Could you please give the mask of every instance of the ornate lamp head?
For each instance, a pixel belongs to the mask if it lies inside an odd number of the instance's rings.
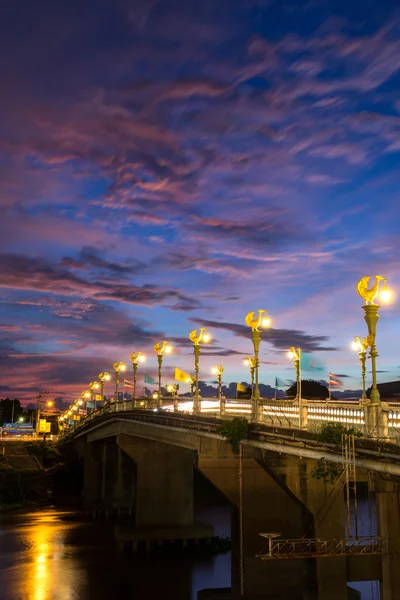
[[[266,328],[270,326],[271,320],[267,315],[267,311],[263,309],[259,309],[257,317],[255,317],[255,312],[253,311],[248,313],[245,318],[245,321],[248,326],[251,327],[252,331],[260,331],[259,328],[260,327]]]
[[[171,353],[172,349],[172,347],[166,341],[160,342],[162,341],[158,342],[154,345],[154,349],[158,356],[163,356],[165,352],[167,354]]]
[[[100,382],[109,381],[111,379],[111,375],[107,372],[103,372],[98,375]]]
[[[289,359],[298,360],[300,359],[301,349],[299,348],[291,347],[287,354],[287,355]]]
[[[379,295],[380,299],[385,303],[389,302],[392,296],[391,292],[387,287],[387,281],[386,277],[377,275],[375,277],[375,281],[374,285],[370,288],[368,288],[369,282],[371,278],[370,276],[366,276],[361,278],[357,284],[356,288],[359,296],[365,300],[366,305],[370,304],[373,305],[375,304],[374,299]],[[381,281],[383,281],[383,288],[380,292],[379,286]]]
[[[143,352],[134,352],[130,354],[130,358],[133,364],[136,365],[141,362],[144,362],[146,358],[144,354],[141,353]]]
[[[122,372],[126,370],[126,366],[125,363],[121,362],[115,362],[113,365],[113,367],[116,373],[118,373]]]
[[[192,330],[189,335],[189,338],[195,346],[200,345],[201,342],[207,343],[211,340],[211,336],[210,335],[206,330],[206,328],[200,328],[198,333],[197,334],[197,330]]]

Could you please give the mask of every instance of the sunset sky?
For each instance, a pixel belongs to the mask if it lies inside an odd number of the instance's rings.
[[[153,343],[165,338],[174,345],[174,354],[165,358],[165,381],[170,380],[174,365],[192,371],[191,330],[205,324],[214,340],[201,355],[200,378],[212,380],[210,369],[215,362],[225,365],[225,381],[249,380],[243,358],[252,351],[249,328],[243,323],[247,311],[267,308],[273,328],[263,336],[260,382],[272,384],[275,376],[290,380],[295,376],[285,351],[293,344],[316,354],[333,373],[346,375],[346,388],[360,388],[358,356],[348,348],[353,336],[367,333],[355,285],[363,275],[385,275],[392,290],[400,289],[400,16],[395,1],[251,0],[63,0],[51,1],[3,0],[0,10],[1,115],[0,146],[1,249],[0,270],[1,375],[0,395],[32,400],[41,388],[67,400],[77,395],[101,370],[111,371],[114,360],[129,362],[129,353],[141,350],[149,355],[144,371],[154,376],[157,367]],[[377,332],[379,381],[399,379],[399,303],[383,307]]]

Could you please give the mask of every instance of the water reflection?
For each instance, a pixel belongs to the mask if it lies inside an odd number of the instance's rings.
[[[72,557],[67,539],[69,532],[78,525],[65,523],[59,519],[64,515],[58,511],[50,511],[46,510],[39,513],[31,513],[16,515],[8,518],[2,517],[1,534],[1,547],[0,588],[3,594],[6,589],[7,595],[1,596],[10,600],[49,600],[55,598],[59,600],[73,600],[79,597],[74,590],[82,584],[75,578],[78,565],[76,558]],[[71,583],[71,572],[75,572],[74,581]],[[77,573],[78,580],[83,576]]]
[[[72,520],[71,513],[55,510],[44,510],[36,512],[16,514],[2,517],[0,529],[0,600],[100,600],[130,598],[153,600],[163,597],[173,597],[177,600],[196,600],[198,590],[208,587],[230,587],[230,554],[204,559],[186,557],[140,560],[131,555],[123,555],[114,548],[112,525],[105,523],[85,523]],[[216,534],[229,536],[229,509],[218,507],[201,516],[216,525]]]

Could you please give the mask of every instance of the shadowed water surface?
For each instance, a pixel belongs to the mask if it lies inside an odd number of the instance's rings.
[[[132,555],[125,555],[116,551],[110,525],[101,522],[87,523],[75,519],[73,513],[55,509],[47,509],[2,516],[0,530],[0,600],[69,600],[148,599],[173,598],[177,600],[196,599],[198,590],[208,587],[226,587],[230,585],[230,553],[209,558],[189,557],[164,557],[139,560]],[[216,535],[230,535],[230,512],[226,507],[213,507],[201,515],[204,521],[214,525]]]

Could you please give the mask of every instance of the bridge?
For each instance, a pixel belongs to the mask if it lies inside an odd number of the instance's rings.
[[[242,443],[239,457],[233,453],[230,445],[218,432],[218,426],[233,415],[255,415],[252,403],[226,402],[222,408],[211,399],[203,402],[201,414],[180,411],[189,405],[167,406],[167,410],[135,408],[131,401],[119,402],[91,413],[64,432],[60,440],[73,445],[82,458],[84,467],[83,492],[85,507],[95,516],[103,514],[130,514],[137,530],[184,530],[194,526],[194,473],[206,479],[232,506],[232,593],[249,598],[298,598],[299,590],[308,590],[309,598],[329,600],[347,599],[347,582],[369,579],[381,580],[381,600],[395,600],[400,581],[398,563],[400,516],[398,478],[400,474],[400,449],[397,445],[373,436],[355,439],[354,467],[358,480],[368,481],[369,490],[374,493],[378,535],[371,538],[345,537],[346,518],[343,497],[346,467],[341,448],[331,444],[321,445],[311,427],[299,428],[293,404],[284,403],[285,414],[275,418],[275,403],[261,405],[262,418],[250,424],[248,436]],[[315,467],[321,459],[340,467],[337,479],[332,483],[313,477]],[[350,413],[326,413],[336,419],[345,418],[349,424],[361,420],[358,407],[342,407]],[[269,540],[267,549],[262,535],[267,536],[278,531],[279,537]],[[320,408],[319,403],[308,403],[308,410]],[[338,409],[325,404],[324,411]],[[286,574],[290,560],[290,579]]]

